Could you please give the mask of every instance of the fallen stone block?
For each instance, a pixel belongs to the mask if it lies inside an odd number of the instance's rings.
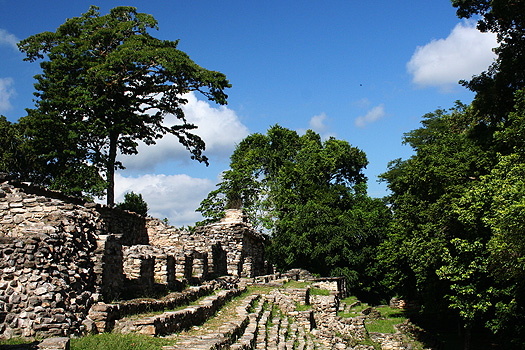
[[[49,338],[45,339],[38,345],[38,349],[41,350],[70,350],[70,339],[67,337],[55,337],[53,338]]]

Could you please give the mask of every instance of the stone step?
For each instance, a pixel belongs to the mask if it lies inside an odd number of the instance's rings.
[[[217,292],[215,295],[208,296],[203,299],[196,305],[187,307],[181,310],[165,312],[161,314],[137,319],[135,318],[125,318],[117,321],[113,330],[124,334],[133,333],[137,333],[155,336],[171,334],[201,324],[211,317],[228,301],[234,297],[242,293],[245,289],[231,289]]]
[[[255,349],[266,349],[267,341],[267,330],[266,328],[268,320],[271,314],[271,310],[267,309],[262,314],[258,322],[258,331],[256,345]],[[270,309],[273,305],[269,303],[269,304]]]
[[[253,313],[249,315],[250,319],[250,322],[242,338],[236,343],[231,346],[231,349],[266,349],[266,324],[271,312],[270,310],[264,310],[264,306],[267,302],[270,308],[272,300],[268,300],[266,296],[263,296],[259,302]]]
[[[257,307],[253,313],[248,313],[260,295],[250,295],[244,299],[240,305],[236,309],[237,314],[235,320],[227,321],[216,331],[205,335],[180,337],[176,345],[162,347],[165,350],[205,350],[229,348],[233,346],[238,349],[252,349],[256,338],[251,339],[251,334],[256,334],[257,320],[262,312],[262,308]]]

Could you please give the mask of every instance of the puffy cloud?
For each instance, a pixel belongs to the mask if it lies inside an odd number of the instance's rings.
[[[15,90],[11,87],[13,84],[13,79],[9,78],[0,78],[0,112],[5,111],[6,111],[12,108],[10,101],[10,98],[14,96],[15,94]]]
[[[224,106],[215,107],[206,101],[198,100],[193,91],[184,97],[189,101],[183,108],[188,123],[194,123],[198,128],[192,131],[203,139],[206,145],[205,155],[209,158],[227,159],[233,151],[236,144],[249,134],[248,127],[244,126],[234,111]],[[126,167],[131,170],[151,169],[163,162],[176,160],[184,162],[190,160],[190,154],[179,142],[177,136],[167,134],[154,145],[147,146],[139,141],[138,155],[120,157]],[[164,120],[165,125],[181,124],[174,115],[167,115]]]
[[[419,46],[414,53],[407,65],[407,70],[412,76],[412,82],[422,87],[431,86],[436,86],[441,87],[445,92],[453,86],[461,79],[470,79],[473,75],[478,74],[486,70],[496,57],[492,49],[497,46],[496,34],[492,33],[481,33],[475,27],[475,23],[471,22],[462,22],[457,25],[446,39],[433,40],[424,46]]]
[[[324,123],[328,118],[326,114],[323,111],[321,114],[312,116],[309,122],[309,129],[321,135],[321,139],[326,139],[330,137],[335,137],[336,135],[335,133],[328,130],[328,126]],[[298,134],[303,135],[306,133],[307,129],[303,128],[297,129]]]
[[[384,105],[382,104],[374,107],[370,110],[363,116],[359,116],[355,121],[355,125],[360,128],[364,127],[368,124],[375,122],[380,119],[384,117],[385,115]]]
[[[12,48],[17,51],[18,51],[17,43],[19,42],[19,39],[14,35],[3,29],[0,29],[0,45],[6,45]]]
[[[210,179],[194,178],[184,174],[170,175],[156,174],[151,174],[135,177],[126,177],[117,173],[115,176],[115,194],[116,202],[122,202],[124,199],[124,194],[131,191],[141,194],[148,205],[149,210],[147,214],[161,219],[168,218],[171,224],[178,227],[185,225],[194,225],[196,221],[202,220],[202,216],[194,210],[199,207],[200,203],[207,195],[211,190],[215,189],[215,185]]]
[[[316,132],[321,133],[325,131],[327,127],[324,123],[324,122],[327,117],[325,113],[322,113],[318,115],[314,115],[310,120],[309,125],[312,130]]]

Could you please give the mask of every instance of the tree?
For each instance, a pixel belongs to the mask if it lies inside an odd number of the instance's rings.
[[[332,137],[322,142],[319,135],[309,129],[302,137],[294,131],[275,125],[269,129],[266,135],[252,134],[239,143],[231,157],[230,169],[225,172],[217,190],[211,192],[198,209],[206,217],[218,218],[216,213],[230,206],[243,207],[255,223],[269,232],[272,238],[267,251],[269,259],[281,270],[299,266],[322,275],[346,275],[352,289],[358,291],[364,286],[375,292],[380,293],[373,283],[377,278],[373,259],[375,248],[385,235],[385,230],[391,214],[383,202],[369,198],[366,194],[366,179],[361,171],[367,164],[365,153],[347,142]]]
[[[494,314],[486,323],[491,330],[511,340],[517,344],[524,345],[525,331],[525,202],[525,145],[522,135],[525,122],[525,93],[521,90],[515,94],[514,110],[508,115],[506,125],[494,134],[494,139],[499,149],[512,150],[507,154],[499,154],[496,162],[489,173],[481,177],[479,182],[465,193],[458,203],[456,210],[461,221],[477,230],[489,230],[491,234],[484,251],[486,270],[495,279],[491,289]]]
[[[74,186],[99,194],[100,175],[104,176],[107,189],[107,204],[114,204],[114,171],[123,165],[115,159],[119,150],[122,154],[137,154],[138,139],[150,146],[167,133],[175,135],[191,154],[191,158],[208,164],[207,159],[203,154],[205,147],[203,140],[191,132],[197,127],[186,122],[182,107],[185,103],[184,94],[193,91],[199,91],[210,100],[225,105],[227,96],[223,91],[231,85],[222,73],[207,70],[197,65],[183,52],[177,49],[178,41],[159,40],[149,34],[148,29],[157,29],[157,21],[150,15],[139,13],[132,7],[115,7],[109,14],[101,16],[97,7],[92,6],[84,15],[69,19],[54,32],[46,32],[34,35],[20,42],[18,48],[28,56],[24,59],[32,62],[47,56],[47,60],[41,61],[42,73],[36,76],[36,108],[29,111],[24,124],[32,143],[50,174],[49,182],[62,189]],[[179,125],[165,126],[163,122],[165,114],[174,114],[180,121]],[[74,169],[64,174],[63,169]]]
[[[21,136],[15,125],[9,122],[4,116],[0,116],[0,144],[2,145],[0,151],[0,172],[8,173],[18,173],[21,167],[22,156],[21,145],[23,141]]]
[[[469,18],[474,17],[478,19],[478,29],[482,32],[496,32],[499,45],[495,51],[499,58],[491,65],[487,71],[475,76],[469,81],[462,81],[463,85],[476,93],[473,103],[476,111],[475,119],[490,124],[496,124],[504,119],[512,109],[515,91],[525,88],[525,54],[523,50],[525,43],[525,3],[521,1],[509,0],[452,0],[453,6],[457,8],[457,14],[459,18]]]
[[[490,237],[490,231],[480,226],[469,225],[460,220],[456,208],[457,203],[468,190],[485,174],[489,172],[495,157],[492,151],[486,149],[482,134],[477,128],[460,122],[469,120],[470,107],[458,103],[451,111],[438,110],[423,117],[422,127],[405,134],[404,142],[410,144],[416,153],[406,161],[398,160],[391,163],[388,171],[381,175],[392,192],[388,200],[394,212],[394,226],[380,248],[379,258],[386,271],[387,282],[398,295],[419,300],[427,310],[445,315],[448,309],[454,310],[466,330],[465,343],[468,348],[470,329],[487,318],[488,291],[493,282],[482,262],[486,255],[485,247]]]
[[[148,209],[148,205],[144,200],[141,194],[137,194],[132,191],[124,194],[124,202],[116,204],[119,209],[131,211],[145,217],[147,216]]]
[[[39,173],[35,162],[35,158],[28,146],[27,139],[24,134],[22,128],[19,124],[9,122],[4,116],[0,116],[0,172],[22,179],[27,179],[34,176]]]

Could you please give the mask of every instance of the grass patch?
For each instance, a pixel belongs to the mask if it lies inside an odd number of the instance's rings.
[[[326,289],[312,288],[310,290],[310,295],[317,295],[326,296],[330,295],[330,291]]]
[[[290,288],[303,289],[309,287],[311,284],[311,282],[302,281],[290,280],[282,285],[285,288]]]
[[[127,350],[131,349],[138,350],[158,350],[162,349],[162,346],[168,345],[172,345],[175,341],[165,338],[151,337],[146,335],[132,334],[124,335],[116,333],[104,333],[100,334],[87,336],[71,340],[71,350],[101,350],[105,349],[118,350]]]
[[[342,300],[341,299],[341,303],[344,303],[350,305],[358,301],[358,298],[355,296],[350,296],[346,298]]]
[[[310,305],[301,304],[297,302],[296,303],[296,310],[299,311],[304,311],[311,310],[312,308],[312,306]]]
[[[365,326],[368,332],[387,333],[395,333],[395,330],[393,326],[402,322],[404,320],[396,319],[378,319],[374,320],[366,321]]]
[[[403,313],[403,312],[397,309],[393,309],[387,306],[383,306],[381,307],[377,307],[376,310],[381,311],[381,316],[385,319],[375,319],[369,320],[364,324],[368,332],[389,333],[395,333],[394,325],[404,322],[407,319]]]
[[[16,338],[6,339],[0,339],[0,348],[3,348],[4,344],[5,346],[12,345],[28,345],[28,349],[32,343],[36,344],[39,342],[36,340],[31,338],[15,337]]]
[[[168,308],[160,310],[147,312],[138,314],[133,314],[126,317],[132,320],[148,317],[159,315],[160,315],[166,312],[170,312],[182,310],[190,306],[198,305],[202,300],[210,296],[211,295],[216,294],[220,290],[215,290],[212,294],[206,295],[204,295],[188,303],[185,303],[175,308]]]
[[[179,334],[190,335],[205,334],[211,332],[215,332],[220,326],[224,325],[224,320],[233,319],[237,314],[236,307],[241,305],[241,303],[248,295],[255,294],[265,294],[270,291],[274,287],[254,286],[248,286],[246,291],[228,301],[215,315],[196,328],[183,331]],[[263,306],[264,310],[268,306]]]
[[[362,315],[361,313],[365,308],[369,307],[369,305],[365,303],[361,303],[359,304],[354,306],[347,312],[342,311],[338,311],[337,315],[345,318],[349,318],[358,316]],[[351,305],[358,301],[357,297],[353,296],[350,296],[342,300],[342,302],[348,305]]]

